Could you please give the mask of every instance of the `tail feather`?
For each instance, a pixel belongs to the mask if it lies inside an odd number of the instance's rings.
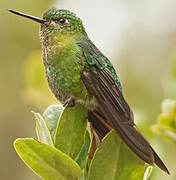
[[[133,132],[130,134],[134,135],[133,140],[135,139],[140,142],[144,141],[145,147],[147,144],[148,152],[151,152],[147,154],[144,152],[142,152],[142,147],[140,148],[136,147],[136,145],[131,142],[129,138],[124,135],[125,136],[121,137],[127,144],[134,153],[135,153],[143,160],[147,163],[152,165],[155,164],[161,169],[167,173],[170,174],[167,168],[159,157],[153,149],[148,142],[144,137],[138,130],[137,128],[132,128],[134,129],[130,131]],[[112,129],[108,123],[107,125],[107,121],[99,112],[95,111],[89,111],[88,115],[88,119],[91,123],[96,132],[100,138],[101,139]],[[140,145],[143,146],[143,144]],[[119,135],[119,132],[118,133]]]
[[[151,146],[152,151],[153,151],[155,163],[157,166],[168,174],[170,174],[170,173],[165,165],[156,153]]]
[[[94,69],[90,69],[90,71],[83,71],[82,75],[82,79],[89,93],[94,96],[99,105],[97,110],[91,112],[95,120],[89,118],[89,122],[91,120],[94,127],[103,137],[105,133],[105,128],[108,132],[112,129],[115,129],[118,134],[130,149],[140,158],[147,163],[152,165],[155,163],[158,167],[167,172],[168,171],[163,162],[159,158],[153,150],[149,143],[145,138],[139,131],[134,123],[132,113],[121,92],[117,84],[114,79],[114,76],[106,70],[101,70],[97,68],[96,71]]]

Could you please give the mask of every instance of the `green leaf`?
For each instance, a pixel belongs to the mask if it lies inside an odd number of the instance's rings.
[[[55,104],[51,105],[44,111],[43,116],[46,123],[52,136],[53,141],[54,141],[54,137],[57,126],[60,116],[64,109],[63,105],[58,105]]]
[[[88,131],[86,131],[84,144],[83,145],[80,152],[79,153],[75,160],[81,168],[82,169],[85,167],[87,156],[89,148],[90,142],[90,136]]]
[[[37,174],[41,177],[46,180],[76,180],[81,177],[82,173],[80,167],[68,156],[59,150],[48,145],[43,143],[41,143],[33,139],[27,139],[23,138],[25,139],[17,139],[14,144],[14,146],[16,150],[19,155],[28,166]]]
[[[36,113],[32,111],[33,115],[34,114],[36,121],[36,131],[39,142],[40,141],[49,145],[54,146],[51,135],[47,126],[47,125],[44,120],[42,116],[38,113]]]
[[[143,179],[143,180],[147,180],[150,176],[153,168],[152,166],[148,166],[146,169]]]
[[[114,130],[113,130],[107,135],[106,135],[102,142],[101,146],[99,147],[95,153],[91,163],[88,175],[88,180],[127,180],[125,179],[132,180],[142,180],[145,172],[145,167],[144,162],[137,157],[122,141]]]
[[[75,159],[78,154],[79,153],[84,142],[84,136],[86,131],[87,121],[87,110],[81,105],[77,104],[73,107],[66,107],[63,112],[60,118],[56,132],[55,137],[55,147],[68,155],[73,159]]]

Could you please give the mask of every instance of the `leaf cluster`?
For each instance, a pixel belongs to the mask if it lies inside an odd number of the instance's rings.
[[[146,166],[122,141],[114,130],[113,130],[103,138],[101,145],[96,150],[92,159],[89,160],[88,153],[91,143],[91,135],[87,129],[87,110],[83,106],[79,105],[72,107],[64,107],[61,105],[51,105],[44,111],[43,115],[33,112],[36,120],[36,131],[38,139],[28,138],[20,138],[15,141],[14,145],[18,154],[27,165],[38,175],[43,179],[50,180],[116,180],[139,180],[143,179],[146,180],[150,174],[151,168]]]

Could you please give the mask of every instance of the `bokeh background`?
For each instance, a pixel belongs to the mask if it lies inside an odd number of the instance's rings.
[[[31,110],[42,112],[49,105],[57,102],[48,90],[41,63],[41,51],[40,40],[38,36],[39,24],[23,18],[8,13],[6,9],[10,8],[41,17],[43,11],[52,6],[69,9],[73,11],[82,18],[87,31],[90,37],[98,47],[113,63],[120,77],[125,98],[132,108],[135,114],[135,122],[143,133],[148,139],[166,164],[172,174],[169,176],[155,167],[149,180],[176,180],[176,119],[174,115],[172,117],[172,127],[168,125],[172,138],[166,138],[165,129],[156,122],[158,116],[161,112],[161,105],[163,100],[167,98],[173,99],[166,102],[163,106],[174,104],[176,96],[176,23],[175,19],[176,15],[176,1],[154,0],[108,0],[59,0],[55,1],[49,0],[32,0],[28,1],[20,0],[1,0],[0,3],[0,163],[0,180],[40,180],[22,161],[16,153],[13,147],[14,140],[19,137],[36,137],[35,132],[35,122]]]

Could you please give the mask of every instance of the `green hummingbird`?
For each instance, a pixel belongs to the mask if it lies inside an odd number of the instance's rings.
[[[116,72],[108,58],[92,43],[87,34],[80,18],[68,10],[51,8],[43,14],[43,18],[39,18],[25,14],[12,10],[8,10],[13,13],[33,20],[40,23],[40,36],[42,45],[43,57],[43,62],[45,69],[46,76],[49,87],[57,99],[64,104],[74,105],[75,103],[79,103],[87,109],[88,115],[88,120],[92,125],[101,140],[110,130],[115,129],[118,134],[121,138],[134,153],[145,162],[152,165],[155,164],[160,168],[169,174],[169,172],[167,168],[159,157],[149,143],[139,131],[134,122],[133,114],[129,106],[123,97],[121,84]]]

